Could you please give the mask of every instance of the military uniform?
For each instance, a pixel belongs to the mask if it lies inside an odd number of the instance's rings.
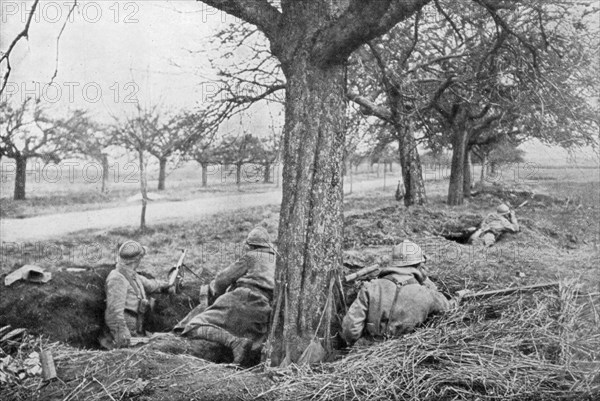
[[[214,303],[201,313],[193,317],[187,318],[183,330],[183,335],[200,326],[216,326],[224,329],[235,336],[247,338],[256,343],[261,343],[265,340],[271,311],[271,302],[274,285],[275,255],[273,250],[269,248],[257,248],[249,251],[243,256],[224,270],[220,272],[210,284],[212,297],[216,299]]]
[[[102,346],[109,349],[129,346],[130,338],[145,336],[144,323],[144,315],[148,312],[150,303],[146,294],[154,293],[166,288],[170,285],[165,280],[149,279],[138,274],[135,270],[139,265],[140,260],[145,254],[145,248],[134,241],[127,241],[121,248],[117,267],[108,274],[106,281],[106,287],[107,303],[105,313],[105,321],[108,331],[99,339]]]
[[[231,349],[234,357],[234,363],[243,363],[248,352],[253,348],[259,348],[266,338],[271,310],[271,304],[274,285],[275,259],[275,251],[270,242],[268,234],[264,228],[258,226],[249,233],[246,243],[249,247],[248,251],[238,260],[219,273],[209,285],[209,293],[214,302],[206,309],[198,308],[192,311],[173,330],[187,337],[207,340],[219,343]]]
[[[352,304],[343,320],[341,336],[350,347],[361,337],[373,339],[383,339],[400,335],[411,331],[426,320],[429,315],[449,310],[452,304],[437,289],[434,283],[426,277],[425,271],[420,266],[426,259],[420,247],[411,241],[406,240],[393,248],[391,266],[382,270],[378,279],[363,284],[356,299]]]
[[[500,205],[496,213],[489,213],[484,219],[479,229],[473,233],[469,239],[469,244],[482,244],[486,246],[492,246],[505,232],[516,233],[520,230],[520,228],[513,211],[511,213],[507,205]]]
[[[429,315],[446,311],[450,308],[450,304],[443,294],[439,293],[434,285],[428,278],[422,285],[413,277],[401,274],[391,273],[383,277],[364,284],[343,320],[342,325],[342,337],[350,346],[362,336],[374,339],[382,339],[401,335],[411,331],[426,320]]]

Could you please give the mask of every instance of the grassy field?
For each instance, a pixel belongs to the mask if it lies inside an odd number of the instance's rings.
[[[262,399],[390,399],[435,400],[440,399],[593,400],[600,396],[600,275],[598,269],[600,238],[600,186],[596,170],[543,169],[532,179],[493,184],[458,208],[445,205],[447,180],[427,180],[429,205],[407,209],[393,199],[393,188],[345,196],[344,259],[366,263],[385,261],[391,246],[407,237],[421,244],[429,255],[427,266],[432,278],[445,293],[452,294],[461,289],[486,290],[559,281],[560,291],[545,291],[529,295],[515,295],[479,302],[469,302],[448,314],[431,320],[426,326],[403,338],[354,350],[341,360],[318,367],[224,374],[221,367],[196,360],[145,353],[130,355],[77,350],[62,345],[55,348],[60,368],[88,370],[116,396],[126,393],[131,378],[124,373],[131,368],[138,376],[154,384],[142,393],[151,398],[180,399],[175,393],[162,391],[171,385],[183,394],[197,383],[211,383],[229,395],[248,400],[262,394]],[[142,270],[157,277],[164,277],[183,247],[189,250],[186,262],[204,283],[241,254],[243,239],[254,225],[263,225],[275,239],[278,227],[279,207],[270,206],[214,215],[202,220],[153,225],[144,233],[131,229],[114,229],[100,234],[81,232],[52,242],[19,244],[3,250],[1,270],[3,274],[25,263],[36,263],[56,273],[56,278],[70,277],[67,268],[84,268],[98,284],[102,280],[96,276],[114,262],[117,244],[132,237],[150,248]],[[517,205],[529,201],[516,212],[523,230],[488,249],[476,248],[445,239],[443,233],[465,222],[480,219],[502,201]],[[77,320],[68,313],[83,313],[84,309],[62,308],[76,302],[63,292],[60,304],[42,301],[43,297],[53,298],[60,289],[48,288],[48,294],[35,296],[39,316],[50,315],[66,323],[59,329],[52,326],[42,333],[52,339],[65,338],[65,330],[84,331],[90,328],[64,327]],[[86,374],[63,384],[55,383],[34,396],[23,387],[19,394],[39,400],[53,392],[63,398],[73,392],[91,396],[100,386],[85,388]],[[192,306],[199,279],[188,273],[184,287],[190,298],[169,311],[171,320],[181,318]],[[18,291],[1,290],[2,304],[15,305],[26,295],[27,285],[23,284]],[[176,365],[185,366],[175,378],[166,369]],[[116,366],[109,370],[91,369],[90,357],[96,366]],[[244,390],[248,383],[256,383],[256,390]],[[92,284],[71,282],[83,289]],[[1,318],[7,322],[18,317],[6,315]],[[347,295],[349,303],[355,290],[350,288]],[[201,370],[203,380],[194,379]],[[551,194],[535,198],[533,194]]]

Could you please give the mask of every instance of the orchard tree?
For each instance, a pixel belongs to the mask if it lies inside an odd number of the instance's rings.
[[[445,3],[451,17],[439,27],[440,41],[428,44],[443,57],[447,57],[439,67],[428,71],[431,110],[437,114],[438,127],[430,126],[432,132],[441,133],[436,139],[452,147],[452,156],[448,203],[452,205],[461,204],[470,187],[470,153],[471,147],[507,138],[515,144],[532,137],[549,144],[558,144],[565,147],[596,144],[593,132],[597,130],[596,112],[582,83],[591,78],[589,72],[594,59],[591,43],[598,43],[592,29],[580,34],[574,26],[580,24],[585,15],[579,15],[566,4],[543,4],[531,3],[503,4],[500,8],[479,0],[483,7],[476,8],[469,4]],[[451,57],[462,48],[469,49],[457,57]],[[598,88],[597,80],[593,87]]]
[[[109,163],[108,157],[109,149],[113,144],[113,139],[109,132],[109,128],[96,122],[84,111],[80,110],[76,110],[73,114],[73,118],[76,122],[78,129],[73,134],[67,146],[68,146],[71,154],[81,156],[85,158],[90,158],[100,164],[102,171],[102,176],[101,193],[105,193],[108,191]]]
[[[237,136],[231,135],[227,135],[222,138],[219,144],[216,145],[213,151],[213,156],[220,161],[224,169],[231,165],[235,167],[235,181],[238,186],[241,185],[243,179],[248,180],[248,172],[244,168],[245,165],[251,164],[252,171],[251,173],[254,177],[258,176],[259,169],[256,168],[256,161],[262,161],[264,158],[261,140],[251,134],[245,133]]]
[[[153,123],[155,117],[152,111],[144,109],[138,105],[134,114],[122,119],[115,118],[115,122],[112,135],[116,143],[121,145],[130,150],[137,152],[140,183],[140,189],[142,205],[140,217],[140,231],[145,231],[147,227],[146,224],[146,211],[148,199],[147,194],[147,174],[146,172],[147,160],[146,156],[151,145],[151,137],[148,130],[148,125]]]
[[[362,44],[386,32],[398,22],[407,18],[423,6],[428,0],[351,0],[345,1],[321,0],[282,0],[279,8],[265,0],[202,0],[206,3],[256,26],[269,40],[272,54],[279,60],[286,82],[285,119],[283,145],[283,197],[279,229],[275,295],[272,330],[267,350],[273,364],[297,361],[315,335],[329,341],[329,332],[334,314],[335,290],[339,282],[342,263],[341,250],[343,232],[342,215],[342,167],[344,147],[346,98],[346,63],[350,54]]]
[[[28,160],[32,158],[40,158],[44,160],[58,162],[68,151],[72,134],[77,131],[79,122],[76,116],[62,119],[56,118],[50,118],[40,101],[28,98],[20,102],[11,102],[11,99],[3,100],[0,104],[0,157],[7,157],[15,160],[15,177],[14,200],[24,200],[26,196],[26,187],[27,165]]]

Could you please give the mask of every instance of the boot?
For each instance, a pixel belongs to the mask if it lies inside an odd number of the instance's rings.
[[[253,343],[248,339],[235,336],[224,329],[213,326],[200,326],[195,330],[195,334],[193,337],[212,341],[218,343],[231,349],[234,357],[234,364],[241,364],[250,350]]]

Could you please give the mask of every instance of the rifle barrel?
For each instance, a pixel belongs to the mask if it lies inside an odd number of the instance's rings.
[[[510,295],[519,292],[530,292],[538,290],[544,290],[548,289],[559,288],[559,282],[548,283],[540,284],[518,287],[507,288],[498,290],[485,291],[474,293],[469,294],[465,294],[462,298],[463,300],[470,299],[484,299],[499,295]]]

